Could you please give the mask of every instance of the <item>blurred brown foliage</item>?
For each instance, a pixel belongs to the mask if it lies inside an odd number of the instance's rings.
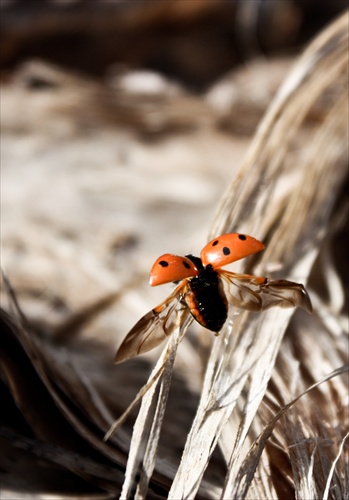
[[[134,322],[166,295],[166,290],[148,290],[146,282],[149,265],[164,251],[181,253],[202,247],[218,201],[236,172],[259,122],[304,44],[345,8],[344,2],[310,1],[257,2],[209,1],[146,2],[71,0],[65,2],[9,0],[0,3],[2,40],[0,45],[2,158],[2,262],[10,283],[2,282],[1,345],[1,396],[2,498],[12,500],[13,496],[51,494],[96,499],[112,498],[121,492],[136,410],[107,443],[102,438],[115,418],[120,416],[144,382],[157,353],[119,366],[113,366],[115,349]],[[294,394],[287,384],[294,377],[296,360],[301,360],[302,390],[319,379],[313,359],[321,360],[321,350],[307,334],[322,330],[324,322],[333,335],[323,349],[333,363],[322,362],[329,371],[345,360],[341,323],[348,299],[348,275],[345,269],[348,226],[346,219],[347,181],[331,195],[328,212],[328,249],[324,236],[310,281],[320,300],[315,306],[323,316],[297,330],[284,341],[261,420],[264,424]],[[159,446],[157,466],[149,484],[149,498],[166,498],[171,485],[198,405],[210,337],[202,332],[181,345]],[[291,443],[295,435],[302,436],[296,416],[292,413],[279,423],[281,430],[267,446],[272,478],[269,491],[294,495],[303,479],[292,473],[288,449],[293,459],[301,449]],[[327,419],[320,427],[316,469],[329,468],[342,441],[346,418],[341,383],[329,385],[326,393],[318,389],[314,401],[326,401],[317,413]],[[304,151],[344,90],[335,84],[314,103],[285,163],[286,179],[280,185],[281,194],[294,185],[294,152]],[[225,480],[227,460],[218,448],[213,455],[196,498],[217,497]],[[284,209],[282,196],[275,212],[268,214],[268,223],[277,230]],[[300,410],[306,433],[313,430],[311,403]],[[337,498],[341,496],[338,485],[348,483],[347,472],[340,461],[336,478]],[[291,244],[295,234],[288,233],[279,246]],[[301,256],[293,254],[282,262],[291,265]],[[327,269],[332,286],[326,287],[326,278],[319,269]],[[261,429],[256,418],[252,435],[257,436]],[[338,427],[331,425],[338,417]]]

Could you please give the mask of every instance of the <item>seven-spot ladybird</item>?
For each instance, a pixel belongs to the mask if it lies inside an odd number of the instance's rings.
[[[150,285],[154,286],[171,282],[180,282],[173,292],[166,300],[142,317],[130,331],[118,349],[115,360],[118,363],[155,348],[171,333],[171,327],[174,323],[174,313],[179,303],[186,306],[196,321],[204,327],[214,332],[219,332],[227,319],[228,309],[228,302],[241,309],[252,311],[261,311],[275,306],[284,307],[294,307],[299,306],[311,313],[312,307],[309,297],[303,285],[285,280],[270,280],[264,277],[259,277],[225,271],[221,267],[258,252],[264,249],[264,244],[252,237],[244,234],[231,233],[220,236],[209,242],[201,251],[200,258],[190,255],[183,257],[170,254],[164,254],[156,260],[150,272]],[[223,282],[227,286],[224,291]]]

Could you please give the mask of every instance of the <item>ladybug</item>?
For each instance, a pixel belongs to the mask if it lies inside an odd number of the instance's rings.
[[[227,319],[228,313],[228,299],[233,306],[250,311],[261,311],[275,306],[284,307],[294,307],[299,306],[311,313],[312,309],[310,299],[303,285],[285,280],[271,280],[267,278],[235,273],[220,269],[222,267],[265,249],[264,243],[248,235],[236,233],[228,233],[220,236],[210,241],[202,250],[199,257],[188,255],[184,257],[165,253],[156,260],[150,272],[149,285],[155,286],[171,282],[179,283],[173,292],[166,300],[142,317],[130,331],[117,351],[115,362],[119,363],[155,348],[170,334],[174,321],[173,316],[179,304],[188,308],[193,317],[200,325],[218,334]]]

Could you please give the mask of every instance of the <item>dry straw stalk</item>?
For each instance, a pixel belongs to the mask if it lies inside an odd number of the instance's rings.
[[[294,491],[297,498],[344,498],[348,489],[347,461],[348,455],[348,416],[345,407],[346,388],[345,379],[347,355],[341,308],[335,312],[311,289],[314,299],[314,313],[311,318],[301,311],[275,309],[259,315],[234,312],[227,327],[214,342],[207,366],[199,406],[176,474],[169,493],[169,498],[259,498],[275,498]],[[346,13],[319,35],[303,54],[287,78],[260,125],[255,138],[238,173],[222,198],[211,228],[210,236],[235,231],[255,234],[268,244],[257,269],[260,274],[270,273],[277,268],[279,276],[306,284],[315,266],[320,266],[317,259],[329,237],[335,216],[335,205],[347,174],[348,118],[348,27]],[[203,476],[217,444],[221,449],[227,464],[225,485],[220,488],[203,482]],[[135,434],[131,447],[139,462],[141,450],[148,447],[153,436],[151,431],[141,439]],[[156,455],[153,449],[151,454],[146,453],[142,471],[153,471]],[[326,280],[327,268],[321,268],[331,294],[332,285],[337,286],[341,279]],[[137,498],[146,498],[144,475],[138,487]],[[137,422],[149,420],[149,405],[142,409]],[[152,428],[161,426],[161,412],[155,410]],[[130,490],[130,483],[122,492],[125,498]]]

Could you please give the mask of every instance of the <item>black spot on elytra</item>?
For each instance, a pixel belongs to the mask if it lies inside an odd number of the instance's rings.
[[[159,262],[159,265],[163,267],[168,267],[169,263],[166,261],[163,260]]]
[[[219,240],[215,240],[212,244],[212,246],[216,246],[219,242]]]
[[[185,268],[190,269],[191,268],[190,264],[185,261],[182,261]]]
[[[238,237],[239,239],[244,241],[245,240],[248,238],[244,235],[243,234],[239,234]]]
[[[223,251],[222,249],[224,255],[229,255],[231,252],[229,248],[227,247],[223,247]]]

